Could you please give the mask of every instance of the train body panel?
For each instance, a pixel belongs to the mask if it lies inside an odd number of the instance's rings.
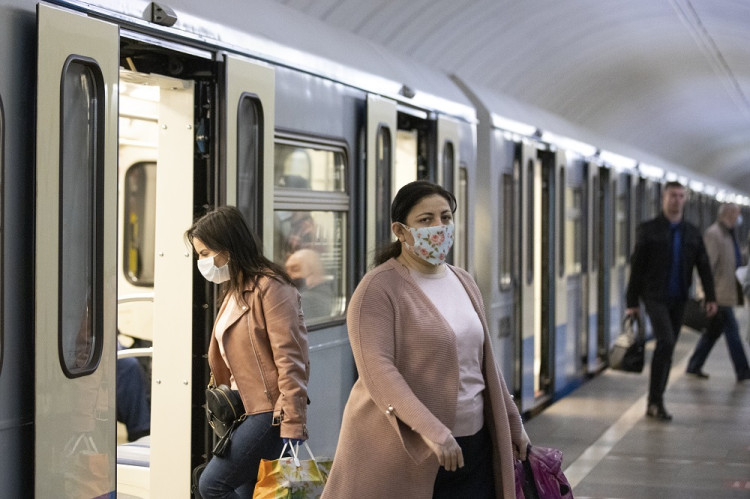
[[[521,411],[529,417],[603,369],[623,312],[629,255],[638,223],[659,213],[662,177],[606,163],[589,145],[548,134],[547,129],[586,141],[592,137],[560,119],[393,55],[349,34],[326,27],[274,2],[258,2],[232,10],[193,0],[174,1],[175,25],[153,23],[149,1],[57,1],[41,5],[19,0],[0,0],[0,165],[2,172],[0,383],[0,442],[6,457],[0,467],[0,496],[114,496],[115,490],[137,497],[188,496],[193,486],[191,472],[209,458],[214,440],[202,407],[209,372],[205,360],[220,291],[199,274],[182,234],[210,206],[236,204],[262,240],[266,255],[283,266],[302,250],[312,250],[327,290],[323,300],[300,288],[310,347],[308,428],[313,449],[328,456],[335,452],[342,413],[356,375],[344,318],[348,300],[360,279],[372,267],[375,251],[391,241],[389,206],[399,187],[420,177],[440,183],[457,195],[456,240],[450,261],[473,274],[482,292],[496,359]],[[116,361],[129,356],[139,357],[150,391],[151,431],[144,462],[128,458],[130,450],[116,424]],[[719,201],[706,192],[693,198],[685,215],[703,228],[714,220]]]

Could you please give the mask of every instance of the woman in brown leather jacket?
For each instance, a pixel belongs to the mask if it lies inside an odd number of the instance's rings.
[[[285,440],[304,440],[308,437],[306,423],[307,389],[309,369],[307,334],[300,305],[300,295],[283,269],[263,256],[239,209],[227,206],[215,209],[197,220],[185,234],[198,255],[198,268],[207,280],[222,285],[223,297],[211,337],[208,360],[215,381],[239,391],[247,417],[233,432],[228,452],[221,457],[213,456],[200,478],[199,489],[202,497],[252,497],[260,460],[278,458]]]

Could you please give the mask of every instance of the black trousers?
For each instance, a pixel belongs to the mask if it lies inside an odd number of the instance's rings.
[[[464,461],[464,467],[452,472],[440,466],[435,482],[432,499],[495,499],[494,476],[492,462],[492,441],[488,430],[485,425],[481,430],[472,436],[456,437],[457,442],[462,450]]]
[[[656,341],[656,346],[652,359],[648,400],[648,404],[662,404],[664,391],[665,391],[672,363],[673,352],[679,336],[686,304],[684,300],[674,301],[665,303],[648,300],[643,301],[650,320]]]

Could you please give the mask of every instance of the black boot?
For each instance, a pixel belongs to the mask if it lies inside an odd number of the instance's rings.
[[[672,415],[667,412],[663,404],[659,403],[660,404],[649,404],[647,409],[646,416],[662,421],[672,421]]]

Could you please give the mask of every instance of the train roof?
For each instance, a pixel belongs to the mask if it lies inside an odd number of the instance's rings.
[[[475,105],[481,106],[489,115],[494,127],[522,137],[532,138],[577,153],[582,157],[624,170],[628,169],[639,172],[643,177],[676,179],[701,190],[707,187],[709,191],[723,190],[734,193],[737,188],[726,184],[715,178],[691,171],[682,166],[664,160],[644,151],[571,122],[560,116],[538,107],[495,92],[485,87],[462,81],[456,78],[461,86],[475,96]]]
[[[98,0],[87,2],[72,0],[58,0],[54,3],[97,12],[104,17],[114,17],[138,27],[156,28],[170,34],[228,51],[251,56],[318,75],[396,100],[403,104],[440,112],[469,121],[475,121],[475,112],[469,101],[448,76],[434,69],[394,54],[371,42],[340,29],[334,28],[275,2],[251,1],[208,2],[204,0],[172,0],[162,4],[175,12],[178,21],[171,27],[160,27],[144,21],[144,13],[152,2],[137,0]]]

